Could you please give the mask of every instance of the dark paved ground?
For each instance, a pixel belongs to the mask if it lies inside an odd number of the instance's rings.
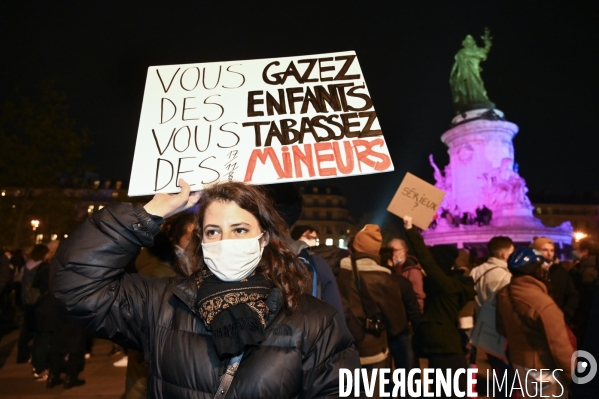
[[[32,366],[28,363],[16,364],[17,343],[19,330],[14,330],[0,337],[0,398],[7,399],[27,398],[44,399],[67,398],[104,399],[120,399],[124,392],[126,368],[113,367],[112,363],[120,359],[122,355],[108,355],[112,348],[112,342],[96,339],[94,344],[92,357],[86,361],[85,370],[80,374],[80,378],[87,380],[85,385],[66,390],[60,385],[48,390],[45,382],[36,382],[32,376]]]

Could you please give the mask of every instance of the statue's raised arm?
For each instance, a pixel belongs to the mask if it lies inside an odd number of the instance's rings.
[[[434,171],[434,177],[436,181],[436,185],[437,187],[446,185],[445,184],[445,178],[441,172],[439,168],[434,161],[433,156],[433,154],[429,154],[429,162],[432,167],[433,167]]]
[[[486,54],[489,52],[492,44],[492,38],[490,35],[490,30],[487,28],[486,27],[484,33],[481,37],[485,45],[484,49]]]
[[[493,109],[494,105],[488,97],[480,74],[482,70],[480,66],[480,62],[485,60],[492,44],[489,30],[485,28],[485,32],[482,37],[485,47],[478,47],[476,42],[471,35],[467,35],[462,43],[463,47],[455,56],[455,62],[452,69],[450,77],[450,82],[454,105],[458,113],[464,112],[468,110],[486,108]]]

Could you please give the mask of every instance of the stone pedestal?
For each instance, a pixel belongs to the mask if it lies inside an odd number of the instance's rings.
[[[522,206],[522,204],[505,204],[498,207],[494,207],[493,212],[493,216],[491,222],[491,226],[526,226],[534,228],[540,227],[544,227],[540,220],[532,215],[533,207],[531,206]]]
[[[546,237],[552,239],[556,246],[556,255],[561,258],[567,258],[571,252],[572,246],[572,227],[568,224],[552,228],[543,226],[536,218],[539,224],[535,226],[519,224],[517,220],[511,220],[516,223],[511,225],[497,226],[491,225],[487,226],[467,225],[461,225],[458,227],[447,227],[442,224],[436,229],[427,229],[423,234],[426,244],[429,245],[450,244],[455,245],[459,248],[475,248],[479,249],[479,256],[486,250],[486,244],[495,236],[505,236],[510,237],[513,241],[519,245],[524,245],[530,243],[534,237]]]
[[[502,159],[510,159],[513,165],[514,151],[512,140],[518,131],[518,126],[510,122],[498,120],[490,120],[479,119],[457,124],[441,136],[441,141],[449,147],[448,151],[450,158],[451,182],[451,198],[459,207],[461,212],[475,212],[476,208],[485,203],[483,187],[487,184],[484,175],[501,166]]]
[[[430,245],[443,244],[455,244],[459,247],[486,244],[493,236],[500,235],[510,236],[515,242],[523,243],[530,242],[536,236],[543,236],[551,238],[556,242],[558,253],[567,253],[571,247],[572,237],[572,228],[569,223],[553,228],[545,227],[532,213],[533,208],[527,195],[526,183],[518,173],[514,160],[514,149],[512,141],[518,130],[518,126],[504,119],[502,111],[489,109],[480,109],[466,112],[455,117],[452,122],[453,126],[441,136],[441,141],[447,145],[450,161],[442,174],[431,158],[431,164],[435,169],[436,186],[446,192],[446,197],[439,212],[436,226],[424,232],[425,241]],[[475,217],[484,207],[492,211],[491,223],[484,225],[467,225],[448,222],[446,218],[442,217],[444,211],[454,216],[467,213]]]

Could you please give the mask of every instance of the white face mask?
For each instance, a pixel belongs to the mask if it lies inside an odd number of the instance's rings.
[[[258,265],[262,255],[263,249],[260,243],[260,239],[264,234],[260,234],[259,236],[247,239],[232,239],[222,240],[211,243],[202,243],[203,255],[204,261],[209,270],[221,280],[227,282],[241,281],[252,274]]]
[[[303,238],[305,239],[301,239],[310,247],[314,247],[318,244],[317,243],[316,239],[309,239]]]

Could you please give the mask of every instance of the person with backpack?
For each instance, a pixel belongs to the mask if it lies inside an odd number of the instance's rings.
[[[475,300],[475,323],[471,340],[473,346],[477,349],[486,353],[489,364],[497,374],[502,376],[506,373],[509,381],[513,381],[514,372],[507,359],[505,338],[496,331],[496,315],[497,293],[511,281],[512,276],[507,267],[507,260],[514,251],[514,244],[510,237],[496,236],[491,239],[487,245],[489,257],[487,262],[473,268],[470,274],[474,281],[474,287],[477,294]],[[499,393],[505,397],[509,397],[503,389]]]
[[[327,261],[312,251],[313,244],[315,244],[315,239],[312,237],[317,237],[317,232],[312,226],[295,226],[290,235],[293,242],[288,243],[289,247],[297,254],[299,258],[307,267],[313,279],[312,290],[312,295],[328,303],[337,309],[340,314],[344,314],[340,295],[335,276]],[[306,232],[311,231],[307,234],[298,234],[298,230],[302,230],[306,228]]]
[[[358,333],[352,332],[357,341],[356,346],[360,355],[360,360],[362,367],[367,369],[370,374],[374,368],[391,368],[391,359],[388,341],[389,337],[396,337],[406,329],[407,325],[405,310],[402,305],[402,299],[399,284],[391,277],[392,273],[389,269],[380,265],[380,252],[382,241],[382,237],[379,226],[374,224],[366,224],[363,229],[355,235],[351,256],[341,260],[340,271],[338,277],[339,288],[343,299],[349,306],[351,320],[357,320],[362,328]],[[378,384],[374,390],[375,398],[379,393]],[[348,321],[348,325],[355,324]]]
[[[500,290],[497,296],[497,310],[500,316],[497,330],[507,337],[510,347],[510,360],[519,376],[526,376],[521,392],[523,397],[543,397],[566,398],[571,375],[571,358],[574,351],[571,345],[567,332],[563,313],[549,294],[546,274],[542,267],[546,260],[541,253],[530,248],[522,248],[515,251],[508,259],[508,268],[513,276],[510,283]]]
[[[318,231],[310,225],[296,224],[300,217],[302,210],[302,195],[293,183],[285,183],[269,186],[266,191],[272,200],[278,213],[284,219],[289,229],[293,226],[285,243],[299,258],[306,266],[312,279],[311,290],[312,295],[324,301],[334,307],[341,315],[345,313],[335,275],[326,260],[312,251],[317,244]]]

